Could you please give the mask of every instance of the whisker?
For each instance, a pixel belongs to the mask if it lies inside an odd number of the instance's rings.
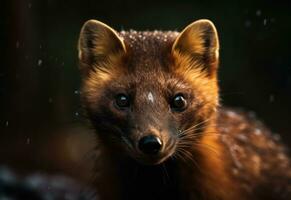
[[[220,157],[220,155],[217,150],[213,147],[209,145],[200,143],[195,143],[192,145],[201,147],[206,148],[217,155],[218,156]]]
[[[197,124],[195,124],[187,129],[181,132],[181,133],[185,132],[190,131],[198,127],[199,126],[204,124],[211,120],[213,118],[209,118]]]
[[[163,162],[162,167],[164,173],[162,174],[165,175],[165,182],[164,182],[166,185],[167,181],[170,181],[170,178],[165,165]]]
[[[203,172],[203,171],[194,158],[193,155],[190,155],[192,154],[184,149],[180,148],[179,150],[185,157],[183,158],[186,158],[190,161],[191,161],[192,164],[196,166],[196,167],[199,171]],[[185,160],[187,159],[183,159]],[[187,161],[186,163],[188,163]]]

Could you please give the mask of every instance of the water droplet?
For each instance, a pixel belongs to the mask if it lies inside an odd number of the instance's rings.
[[[237,115],[235,112],[231,111],[227,111],[227,115],[230,117],[234,118],[238,116]]]
[[[20,45],[19,41],[17,41],[16,44],[16,48],[18,49]]]
[[[278,142],[279,141],[281,140],[281,136],[278,134],[274,134],[273,136],[274,140]]]
[[[40,58],[38,61],[38,66],[41,66],[43,62],[42,61]]]
[[[247,142],[248,138],[244,135],[243,134],[239,134],[236,136],[239,141],[243,142]]]
[[[9,122],[7,120],[5,124],[6,126],[7,128],[9,126]]]
[[[26,144],[29,145],[31,141],[29,137],[28,139],[27,137]]]
[[[77,112],[75,112],[75,116],[78,117],[79,115],[79,113]]]
[[[256,130],[255,128],[254,134],[258,136],[262,134],[261,130],[257,128]]]
[[[286,156],[282,153],[280,153],[277,155],[278,159],[283,160],[287,159],[286,158]]]
[[[74,94],[78,95],[80,93],[78,92],[80,91],[76,90],[75,89]]]
[[[248,20],[246,21],[245,22],[245,27],[249,28],[251,26],[251,22],[252,21]]]
[[[256,13],[256,14],[258,17],[261,16],[262,13],[261,10],[257,10]]]
[[[263,24],[265,27],[267,23],[267,19],[264,19]]]
[[[274,102],[274,98],[275,98],[273,94],[272,93],[269,97],[269,102],[272,102],[270,103]]]
[[[29,10],[32,6],[32,4],[30,2],[28,5]]]

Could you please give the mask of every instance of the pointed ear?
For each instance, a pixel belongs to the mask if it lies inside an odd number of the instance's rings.
[[[79,52],[79,58],[81,70],[85,68],[91,68],[99,65],[99,63],[106,62],[110,57],[126,53],[126,48],[124,43],[122,39],[118,36],[117,32],[105,24],[99,21],[95,20],[88,20],[83,26],[79,38],[78,50]],[[89,69],[84,69],[87,70]]]
[[[216,29],[214,25],[211,21],[207,20],[198,20],[189,25],[179,34],[172,47],[172,52],[184,56],[189,57],[191,61],[199,62],[209,73],[211,75],[216,74],[217,69],[218,65],[219,49],[219,42],[217,33]]]

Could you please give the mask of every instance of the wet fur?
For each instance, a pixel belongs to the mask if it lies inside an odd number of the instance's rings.
[[[110,45],[110,52],[105,48],[98,49],[99,54],[91,59],[83,55],[82,47],[86,43],[85,39],[80,39],[80,52],[81,70],[83,82],[82,91],[82,100],[89,119],[96,130],[98,139],[95,182],[99,196],[104,200],[123,199],[142,199],[225,200],[254,200],[259,199],[282,200],[291,198],[291,177],[290,162],[286,155],[285,149],[260,122],[242,112],[238,112],[219,107],[219,99],[216,72],[218,64],[218,52],[211,46],[218,45],[218,41],[208,36],[206,43],[203,37],[207,37],[200,29],[204,31],[205,26],[198,26],[194,31],[196,35],[196,41],[190,41],[177,32],[141,32],[133,31],[116,33],[121,41],[117,41],[117,45]],[[175,153],[162,164],[151,166],[141,164],[135,160],[140,158],[127,143],[129,139],[136,140],[137,134],[126,135],[133,130],[161,130],[165,129],[177,132],[179,139]],[[135,112],[134,116],[128,116],[121,112],[115,110],[111,102],[117,91],[130,91],[135,99],[134,108]],[[174,95],[173,91],[184,92],[191,103],[185,112],[173,116],[168,114],[168,104],[167,99]],[[155,105],[146,104],[143,97],[149,91],[155,91]],[[168,141],[169,133],[160,131],[164,141]],[[93,46],[90,47],[92,52],[98,51]],[[184,34],[192,34],[190,29]],[[147,126],[151,124],[153,128]]]

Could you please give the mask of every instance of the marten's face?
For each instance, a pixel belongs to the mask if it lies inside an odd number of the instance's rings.
[[[83,79],[82,98],[89,117],[101,141],[113,153],[122,153],[131,157],[141,163],[153,165],[161,163],[170,157],[176,155],[182,148],[191,147],[189,140],[199,140],[208,119],[210,119],[216,108],[218,101],[218,94],[216,80],[216,72],[218,53],[218,41],[214,27],[209,21],[199,21],[190,25],[177,37],[177,33],[149,32],[145,33],[129,32],[123,32],[118,36],[116,32],[107,26],[97,21],[89,21],[84,26],[81,32],[79,47],[79,55]]]

